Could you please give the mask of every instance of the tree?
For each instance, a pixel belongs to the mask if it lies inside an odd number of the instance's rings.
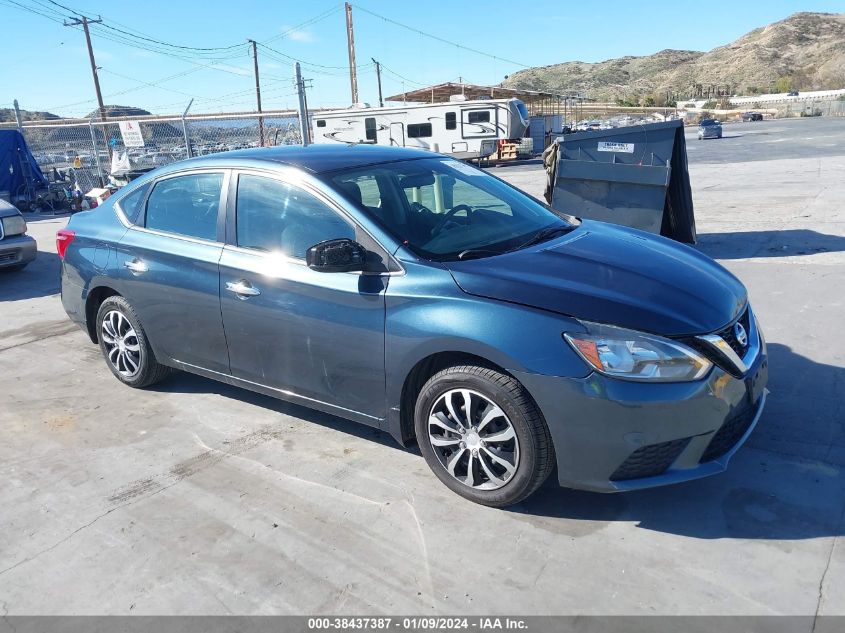
[[[777,79],[775,83],[775,92],[780,93],[793,91],[793,81],[792,77],[786,76],[782,76]]]

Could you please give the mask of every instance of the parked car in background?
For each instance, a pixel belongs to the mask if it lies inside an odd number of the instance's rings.
[[[699,123],[698,132],[698,139],[722,138],[722,125],[718,120],[712,119],[704,119]]]
[[[743,122],[763,121],[763,114],[756,112],[744,112],[741,116]]]
[[[794,97],[800,96],[798,91],[792,91],[787,93],[787,96]]]
[[[767,349],[742,283],[717,263],[690,247],[645,232],[560,214],[483,170],[429,151],[370,145],[255,148],[184,161],[146,173],[92,211],[75,214],[56,237],[62,264],[62,302],[67,314],[87,332],[116,378],[130,387],[147,387],[178,368],[383,429],[404,445],[416,439],[427,464],[446,486],[472,501],[498,507],[516,503],[533,493],[555,468],[560,485],[606,492],[623,491],[680,482],[721,472],[755,427],[766,400]]]
[[[26,221],[18,209],[4,200],[0,200],[0,270],[20,270],[36,258],[37,248],[36,241],[30,236],[26,235],[27,229]]]

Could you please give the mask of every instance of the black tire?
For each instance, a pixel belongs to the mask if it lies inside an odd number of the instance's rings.
[[[487,367],[467,365],[447,368],[435,374],[423,386],[417,398],[415,409],[415,430],[420,449],[430,468],[445,485],[458,494],[474,502],[491,507],[503,507],[515,504],[527,498],[542,485],[554,468],[555,460],[553,443],[544,419],[536,404],[521,384],[512,377]],[[503,411],[515,434],[518,445],[518,457],[515,470],[501,487],[486,490],[473,487],[452,475],[441,460],[446,459],[440,451],[447,451],[451,449],[433,447],[429,432],[429,416],[435,406],[456,389],[467,389],[478,394]],[[480,463],[474,470],[484,479]],[[455,455],[459,449],[455,448],[451,455]]]
[[[157,361],[138,317],[131,305],[125,298],[115,295],[105,299],[98,310],[96,324],[97,339],[106,364],[118,380],[131,387],[144,388],[162,380],[170,373],[171,369]],[[127,322],[133,334],[116,354],[114,347],[109,341],[109,335],[104,322],[112,313],[119,313]],[[131,360],[118,360],[117,365],[110,358],[118,356],[123,347],[127,350],[126,355],[130,356],[129,345],[133,348],[131,352]],[[137,363],[137,371],[128,371]],[[133,351],[137,346],[137,353]]]

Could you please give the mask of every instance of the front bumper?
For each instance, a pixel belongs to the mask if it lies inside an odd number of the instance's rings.
[[[36,240],[28,235],[20,235],[12,237],[6,237],[0,241],[0,268],[11,266],[16,266],[29,263],[36,258],[37,248]]]
[[[584,378],[568,378],[513,372],[532,395],[543,413],[552,436],[556,453],[559,484],[566,487],[605,492],[614,492],[652,487],[696,479],[724,471],[729,460],[751,434],[759,419],[765,403],[769,364],[764,346],[743,378],[735,378],[717,366],[705,379],[691,383],[639,383],[614,379],[594,373]]]

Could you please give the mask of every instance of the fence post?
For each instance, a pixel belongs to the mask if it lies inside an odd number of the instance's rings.
[[[96,138],[93,121],[93,117],[89,119],[89,127],[91,138],[95,162],[97,169],[99,183],[100,187],[104,187],[104,179],[99,156],[98,145]]]
[[[14,109],[16,122],[19,132],[23,135],[23,129],[21,116],[17,99],[16,98],[13,102]]]
[[[192,158],[192,153],[190,140],[187,126],[186,117],[194,99],[192,98],[185,109],[181,118],[182,126],[183,130],[183,134],[186,146],[186,158]]]

